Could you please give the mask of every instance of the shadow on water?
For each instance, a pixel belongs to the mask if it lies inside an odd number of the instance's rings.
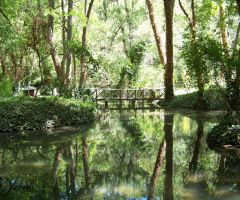
[[[240,183],[239,150],[209,149],[206,143],[207,132],[221,119],[221,112],[203,112],[188,110],[165,110],[155,107],[150,109],[126,109],[118,110],[110,109],[102,110],[99,115],[100,120],[94,124],[87,126],[76,126],[64,127],[46,132],[35,132],[28,134],[10,136],[1,134],[0,161],[0,199],[164,199],[168,200],[177,199],[195,200],[199,199],[240,199]]]

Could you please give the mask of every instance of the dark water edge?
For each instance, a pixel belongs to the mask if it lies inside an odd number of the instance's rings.
[[[155,107],[149,109],[127,110],[108,110],[102,109],[99,113],[99,121],[93,124],[88,125],[68,126],[42,132],[26,133],[22,136],[0,135],[0,199],[146,199],[151,197],[155,199],[202,199],[240,199],[240,184],[239,149],[235,147],[212,149],[208,148],[206,137],[212,126],[218,123],[222,117],[222,111],[205,112],[190,110],[165,110]]]

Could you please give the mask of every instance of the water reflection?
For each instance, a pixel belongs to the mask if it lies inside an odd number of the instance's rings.
[[[19,137],[6,137],[1,141],[0,156],[0,174],[1,180],[0,199],[168,199],[240,199],[240,182],[239,152],[233,148],[228,150],[218,149],[211,150],[207,146],[205,139],[207,133],[210,129],[219,119],[219,113],[198,113],[193,111],[147,110],[139,110],[125,110],[121,112],[114,110],[101,113],[101,120],[92,126],[87,127],[81,126],[57,129],[47,133],[36,133]],[[33,185],[29,190],[22,188]]]

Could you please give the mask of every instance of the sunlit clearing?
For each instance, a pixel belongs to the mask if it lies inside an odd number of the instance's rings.
[[[22,163],[21,166],[29,166],[40,167],[47,166],[47,163],[43,161],[38,161],[40,162],[30,162]]]

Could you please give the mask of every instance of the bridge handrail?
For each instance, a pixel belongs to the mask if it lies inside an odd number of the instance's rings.
[[[126,89],[121,89],[101,88],[85,88],[85,90],[88,90],[90,95],[97,101],[104,100],[149,100],[157,100],[161,98],[164,94],[164,89],[162,88],[153,88],[149,89],[143,88],[134,89],[136,88]]]

